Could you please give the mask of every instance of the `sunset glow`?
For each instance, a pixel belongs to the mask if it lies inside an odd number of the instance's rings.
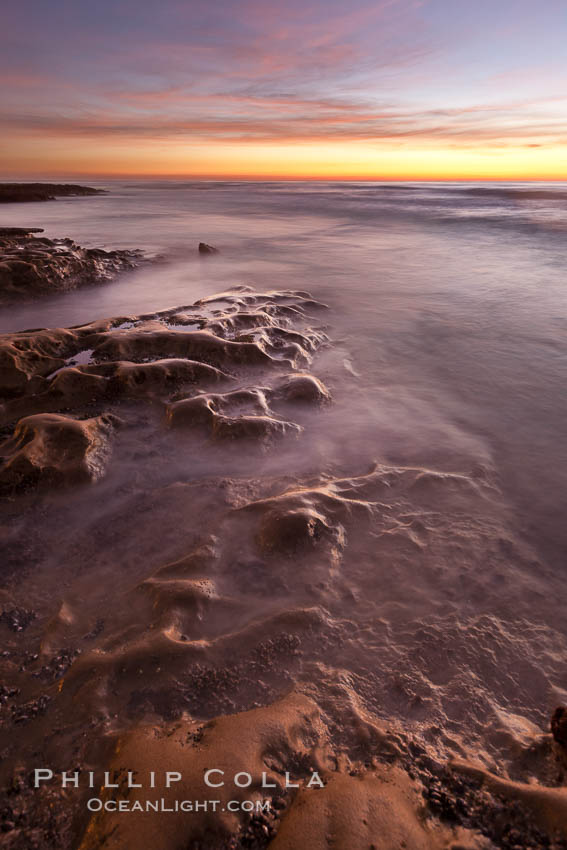
[[[350,12],[339,2],[302,4],[294,0],[283,7],[249,0],[216,4],[119,0],[104,0],[92,9],[83,3],[25,1],[6,11],[0,74],[4,96],[0,142],[1,172],[4,177],[96,175],[183,176],[218,179],[565,179],[567,175],[567,14],[564,3],[548,0],[544,10],[527,0],[477,3],[474,9],[462,0],[388,0],[356,4]]]

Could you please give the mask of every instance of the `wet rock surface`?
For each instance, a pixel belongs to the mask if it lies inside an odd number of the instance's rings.
[[[95,481],[103,475],[107,459],[110,453],[109,443],[112,432],[121,421],[110,413],[83,421],[57,414],[37,414],[23,418],[19,421],[12,438],[4,442],[0,448],[0,490],[12,490],[47,483],[55,486],[73,484],[89,481]]]
[[[203,242],[199,242],[198,249],[199,254],[204,255],[211,255],[220,253],[218,249],[208,244]]]
[[[377,458],[354,470],[327,463],[319,422],[332,422],[341,395],[330,368],[334,355],[328,312],[305,291],[239,288],[160,312],[102,319],[77,327],[28,331],[0,336],[2,533],[6,581],[0,623],[5,646],[0,656],[0,823],[8,850],[94,847],[212,850],[371,850],[528,850],[564,850],[567,840],[567,795],[562,757],[564,714],[556,713],[550,735],[540,701],[556,689],[533,660],[534,645],[561,682],[566,648],[540,627],[526,625],[521,594],[508,586],[505,601],[516,613],[516,632],[502,622],[499,572],[512,551],[517,579],[535,554],[506,537],[509,518],[490,470],[452,470]],[[164,800],[174,811],[88,812],[94,787],[102,800]],[[37,764],[80,773],[79,787],[62,790],[58,781],[33,789],[30,772]],[[490,600],[490,613],[476,614],[451,596],[456,573],[468,595]],[[220,800],[219,810],[175,811],[175,800]],[[213,791],[202,783],[205,769],[223,769],[227,784]],[[269,803],[263,811],[227,810],[229,800]],[[438,599],[437,616],[423,615],[425,597]],[[180,782],[165,788],[164,771],[180,772]],[[119,787],[99,791],[105,769]],[[234,774],[250,774],[249,786],[234,786]],[[127,789],[128,770],[143,787]],[[92,788],[82,781],[92,769],[97,778]],[[324,787],[308,784],[315,770]],[[155,788],[148,785],[151,770],[159,774]],[[526,649],[516,677],[519,645]]]
[[[105,251],[93,248],[82,248],[70,239],[65,238],[52,240],[34,234],[42,231],[35,228],[0,228],[0,301],[6,302],[60,292],[65,292],[81,286],[96,284],[108,280],[121,271],[133,268],[143,260],[141,252],[134,250]]]
[[[289,309],[297,319],[305,321],[304,295],[292,292],[258,293],[244,287],[186,307],[149,315],[102,320],[72,329],[47,329],[0,336],[0,386],[7,403],[0,409],[0,423],[8,427],[25,415],[41,412],[44,424],[57,421],[63,428],[64,417],[48,419],[44,415],[62,411],[79,411],[82,419],[87,409],[115,404],[127,399],[143,399],[166,402],[165,412],[168,423],[177,426],[206,426],[214,436],[227,438],[275,436],[301,432],[301,427],[280,415],[288,396],[287,388],[292,380],[285,372],[309,363],[316,349],[326,341],[325,332],[308,329],[302,333],[290,328]],[[269,373],[272,386],[265,387],[243,384],[241,378],[258,370]],[[314,386],[313,402],[329,394],[317,378],[301,375],[300,380]],[[10,446],[27,437],[31,423],[22,419]],[[224,384],[227,392],[204,392],[204,388]],[[250,306],[260,307],[257,313],[247,314]]]

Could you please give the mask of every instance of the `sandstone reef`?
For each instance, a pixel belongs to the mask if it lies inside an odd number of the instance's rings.
[[[313,354],[326,338],[323,331],[291,328],[293,318],[305,322],[305,308],[321,309],[307,294],[289,291],[256,293],[244,286],[189,306],[153,314],[105,319],[75,328],[34,330],[0,336],[0,388],[5,402],[0,409],[0,425],[16,429],[0,450],[5,460],[0,469],[0,484],[4,487],[29,487],[46,478],[43,472],[50,469],[53,479],[69,480],[70,474],[62,474],[62,451],[66,467],[72,466],[71,457],[76,454],[76,473],[85,472],[86,454],[92,457],[92,444],[100,441],[100,431],[108,431],[109,411],[125,401],[141,400],[163,404],[165,424],[177,428],[203,429],[215,440],[251,439],[259,442],[301,432],[302,427],[284,417],[290,404],[318,404],[329,401],[329,392],[317,378],[301,371],[311,360]],[[249,371],[260,369],[272,375],[270,385],[230,387]],[[85,421],[85,414],[90,411],[99,415]],[[211,392],[219,383],[227,389]]]
[[[8,850],[149,846],[156,850],[429,850],[563,850],[567,845],[566,799],[557,715],[554,739],[511,711],[494,708],[498,688],[513,690],[501,659],[516,659],[515,646],[497,616],[477,615],[442,594],[455,569],[468,592],[500,602],[499,569],[512,548],[518,582],[533,553],[506,541],[506,514],[490,469],[449,470],[369,458],[367,468],[352,470],[312,464],[309,442],[338,403],[332,370],[322,364],[334,356],[327,308],[306,291],[236,288],[165,311],[101,319],[76,327],[25,331],[0,336],[0,489],[13,530],[7,534],[5,568],[16,576],[1,600],[8,647],[0,658],[4,795],[0,810]],[[107,801],[220,799],[219,811],[87,812],[86,799],[95,796]],[[61,770],[108,771],[118,788],[30,787],[30,771],[38,762]],[[205,789],[202,774],[209,768],[251,775],[250,786]],[[183,776],[173,788],[126,788],[128,770],[141,782],[168,769]],[[527,659],[522,668],[522,687],[540,692],[547,684]],[[269,801],[266,812],[228,811],[229,801]],[[439,594],[439,618],[421,618],[423,599]],[[304,458],[300,474],[275,462],[294,454]],[[523,614],[521,596],[509,586],[505,601]],[[541,644],[560,668],[561,647],[545,644]],[[310,788],[307,779],[317,770],[325,787]],[[386,615],[401,622],[394,641]],[[459,737],[464,716],[469,739]],[[490,562],[488,575],[476,566]]]

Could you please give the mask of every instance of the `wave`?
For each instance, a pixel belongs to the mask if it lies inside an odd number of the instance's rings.
[[[532,200],[567,200],[567,192],[545,189],[527,189],[499,188],[475,187],[460,191],[471,197],[490,197],[508,200],[519,200],[523,199]]]

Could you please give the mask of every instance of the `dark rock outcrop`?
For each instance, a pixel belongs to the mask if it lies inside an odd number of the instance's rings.
[[[563,706],[559,706],[555,710],[552,716],[551,723],[551,731],[554,739],[566,753],[567,751],[567,707]]]
[[[204,255],[211,255],[220,253],[218,249],[203,242],[200,242],[198,248],[199,254]]]
[[[72,184],[28,183],[0,183],[0,203],[12,203],[54,200],[58,197],[95,195],[104,193],[104,190]]]
[[[13,238],[24,237],[34,233],[40,233],[44,232],[44,228],[32,228],[10,227],[0,227],[0,238]]]
[[[70,290],[79,286],[97,283],[107,280],[120,271],[134,267],[142,258],[141,252],[125,250],[107,252],[103,250],[82,248],[70,239],[49,239],[31,235],[42,230],[32,228],[1,228],[0,233],[0,302]]]

